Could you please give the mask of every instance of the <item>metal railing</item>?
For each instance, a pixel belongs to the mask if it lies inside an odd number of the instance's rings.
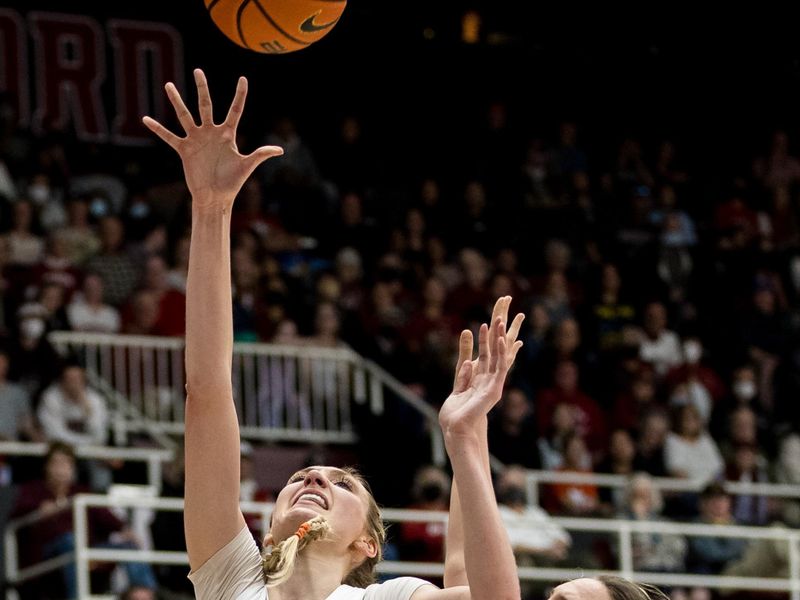
[[[326,348],[248,343],[235,343],[233,353],[232,382],[241,435],[245,439],[265,441],[294,441],[324,443],[352,443],[357,439],[351,415],[352,403],[367,404],[373,414],[382,414],[384,406],[384,393],[388,390],[414,408],[425,419],[431,442],[433,463],[444,465],[445,455],[436,410],[410,391],[382,368],[347,348]],[[110,398],[112,421],[116,442],[123,446],[129,432],[142,431],[155,435],[183,434],[185,389],[184,340],[179,338],[96,334],[61,331],[50,333],[50,341],[60,353],[77,355],[84,363],[91,382]]]
[[[127,447],[123,448],[99,446],[76,446],[74,450],[76,457],[80,459],[115,460],[145,463],[147,470],[147,479],[148,485],[160,493],[162,482],[162,463],[170,461],[174,458],[174,451],[169,449]],[[48,448],[47,443],[18,442],[0,441],[0,456],[44,456]]]
[[[644,583],[671,586],[700,586],[715,589],[728,589],[789,592],[792,600],[800,600],[800,532],[781,527],[712,526],[697,524],[581,518],[553,518],[553,522],[570,531],[604,532],[617,535],[619,567],[617,571],[562,568],[521,567],[517,570],[522,581],[558,582],[581,576],[616,574]],[[789,578],[694,575],[690,573],[656,573],[636,571],[634,567],[632,535],[637,533],[655,533],[684,536],[779,540],[788,543]],[[183,511],[183,499],[158,498],[118,499],[95,495],[78,495],[73,498],[71,505],[75,527],[75,553],[56,557],[47,562],[20,569],[16,561],[16,537],[18,530],[42,518],[41,514],[35,513],[9,523],[5,533],[7,581],[14,586],[75,560],[77,567],[78,596],[83,599],[104,600],[113,597],[91,594],[88,569],[90,561],[109,562],[148,562],[152,564],[188,565],[187,553],[143,550],[117,550],[92,548],[88,545],[87,512],[88,507],[136,507],[156,510]],[[443,564],[400,561],[385,561],[378,566],[379,572],[396,575],[442,576]],[[383,512],[384,520],[392,522],[447,522],[447,513],[386,508]],[[244,512],[262,514],[262,524],[268,523],[273,504],[269,503],[241,503]],[[13,589],[6,598],[13,599]]]
[[[624,489],[629,485],[630,475],[589,473],[535,470],[528,470],[527,475],[527,499],[530,504],[539,505],[540,485],[545,484],[561,484],[592,485],[603,488]],[[800,485],[775,483],[761,483],[730,481],[721,481],[725,489],[730,495],[749,495],[788,499],[800,499]],[[655,488],[665,492],[700,492],[708,482],[700,480],[675,478],[653,477],[652,481]]]

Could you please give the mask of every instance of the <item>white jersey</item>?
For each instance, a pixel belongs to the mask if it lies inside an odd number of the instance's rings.
[[[248,528],[244,527],[235,538],[219,550],[199,568],[188,575],[193,584],[197,600],[268,600],[267,586],[262,569],[262,560],[257,546]],[[424,580],[411,577],[401,577],[379,584],[374,584],[365,589],[340,584],[325,600],[409,600],[414,592],[423,585],[432,585]]]

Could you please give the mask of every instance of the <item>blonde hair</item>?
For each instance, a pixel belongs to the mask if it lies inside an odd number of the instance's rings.
[[[268,587],[274,586],[284,582],[291,576],[297,554],[312,541],[325,537],[330,531],[330,526],[324,517],[318,516],[303,524],[297,532],[272,547],[271,551],[265,554],[262,560],[262,566]]]
[[[296,533],[272,547],[269,553],[265,553],[261,563],[268,588],[278,585],[291,578],[297,554],[311,542],[326,537],[331,531],[330,525],[324,517],[318,516],[303,524]],[[377,551],[375,557],[368,557],[360,564],[349,572],[341,583],[355,587],[364,588],[376,581],[376,567],[382,558],[382,549],[386,539],[386,533],[380,511],[368,484],[356,470],[351,468],[343,468],[342,470],[357,480],[367,490],[367,511],[365,527],[366,535],[376,543]]]
[[[669,600],[668,596],[654,586],[647,584],[638,584],[616,576],[601,576],[596,578],[603,583],[608,591],[611,600]]]

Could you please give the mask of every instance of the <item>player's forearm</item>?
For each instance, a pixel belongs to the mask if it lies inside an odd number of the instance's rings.
[[[457,483],[464,543],[464,559],[471,598],[475,600],[519,600],[520,590],[515,560],[504,525],[499,513],[489,472],[486,446],[477,435],[474,439],[448,440],[447,447]]]
[[[464,525],[463,513],[459,496],[458,478],[454,476],[451,492],[446,543],[444,582],[444,588],[468,585],[464,553]],[[481,452],[483,465],[485,474],[491,478],[488,449],[488,445],[484,437],[484,451]]]
[[[230,262],[230,213],[220,208],[214,208],[212,203],[193,198],[191,244],[187,279],[186,326],[186,366],[188,387],[193,399],[206,392],[213,393],[228,390],[231,386],[231,362],[233,338]]]

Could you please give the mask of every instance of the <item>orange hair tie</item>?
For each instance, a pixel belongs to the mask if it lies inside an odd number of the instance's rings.
[[[305,536],[309,532],[311,528],[310,524],[306,522],[301,525],[298,529],[295,534],[301,541]]]

